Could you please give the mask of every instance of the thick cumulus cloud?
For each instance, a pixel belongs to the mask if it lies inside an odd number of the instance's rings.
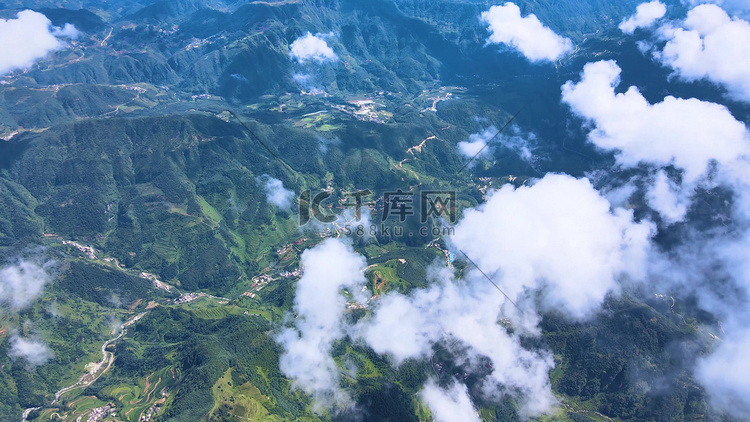
[[[262,185],[266,194],[266,199],[278,208],[282,210],[287,210],[291,209],[292,203],[295,195],[294,192],[285,188],[282,181],[267,175],[263,175],[257,179]]]
[[[337,239],[329,239],[302,254],[301,259],[303,274],[297,285],[294,310],[298,317],[294,321],[294,327],[285,329],[276,339],[285,348],[280,360],[280,370],[293,380],[295,387],[303,390],[314,398],[317,411],[327,407],[342,407],[349,404],[350,400],[346,393],[338,388],[339,379],[336,364],[330,354],[332,343],[345,335],[342,318],[347,300],[341,294],[341,289],[348,289],[352,292],[361,292],[360,287],[365,284],[363,272],[367,265],[363,257],[355,253],[350,246]]]
[[[481,420],[473,406],[470,398],[468,394],[466,386],[457,383],[452,385],[448,390],[443,390],[434,380],[430,380],[419,393],[419,397],[428,405],[436,422],[453,422],[457,421],[470,422],[480,422]]]
[[[694,181],[704,174],[710,161],[731,162],[748,153],[748,134],[744,125],[735,119],[724,105],[693,99],[684,99],[667,96],[661,102],[651,105],[635,86],[630,86],[625,93],[615,93],[615,88],[619,85],[621,68],[613,61],[602,61],[588,64],[584,67],[580,83],[569,81],[562,87],[562,98],[576,114],[591,122],[596,127],[589,133],[589,140],[602,149],[617,151],[617,160],[622,166],[633,167],[642,162],[654,163],[661,166],[674,165],[684,170],[687,181]]]
[[[692,7],[703,4],[714,4],[719,6],[734,16],[742,17],[746,19],[750,16],[750,3],[746,0],[683,0],[682,3]]]
[[[750,102],[750,41],[750,23],[737,17],[732,18],[719,6],[712,4],[698,5],[688,12],[687,18],[676,26],[671,24],[662,26],[658,32],[667,41],[662,51],[656,53],[656,57],[664,64],[672,68],[679,77],[689,81],[706,79],[726,88],[732,97],[741,101]]]
[[[14,311],[20,310],[26,307],[43,293],[44,286],[50,281],[50,277],[45,268],[31,261],[21,260],[16,263],[0,269],[0,303],[4,304]]]
[[[572,40],[561,36],[542,24],[534,13],[522,18],[520,8],[512,2],[508,2],[503,5],[492,6],[489,10],[482,13],[481,18],[482,22],[487,24],[490,35],[488,43],[504,44],[518,50],[529,60],[533,62],[556,60],[573,50]]]
[[[290,46],[290,54],[292,58],[302,63],[313,61],[320,63],[331,61],[338,61],[339,57],[327,43],[324,38],[333,34],[312,34],[308,31],[304,36],[297,38]]]
[[[648,27],[652,25],[666,14],[666,6],[658,0],[655,0],[650,2],[641,4],[637,6],[635,14],[622,21],[618,28],[625,33],[631,34],[638,28]]]
[[[26,360],[29,365],[34,366],[39,366],[44,364],[52,358],[54,357],[54,353],[49,349],[45,343],[37,338],[24,338],[13,334],[10,339],[11,346],[9,351],[9,355],[12,359],[16,359],[20,358]]]
[[[17,18],[8,20],[0,19],[0,75],[4,74],[13,70],[29,67],[37,60],[46,56],[49,52],[63,48],[65,44],[60,38],[74,38],[78,37],[78,32],[73,25],[67,24],[62,28],[52,27],[49,19],[42,14],[31,10],[25,10],[17,14]]]
[[[653,225],[646,223],[634,223],[630,212],[620,208],[611,213],[609,202],[598,193],[586,179],[577,179],[564,175],[548,175],[530,187],[515,188],[508,184],[491,196],[486,203],[475,209],[466,211],[452,239],[455,247],[464,252],[486,272],[500,275],[500,281],[509,297],[518,299],[529,289],[542,291],[546,307],[559,309],[581,319],[596,310],[609,292],[617,289],[617,279],[622,275],[642,278]]]
[[[706,175],[709,166],[715,163],[721,164],[722,176],[729,178],[747,178],[745,166],[747,156],[750,151],[750,138],[745,125],[735,119],[725,106],[692,98],[684,99],[667,96],[660,103],[650,104],[634,85],[630,87],[623,93],[616,93],[615,88],[619,85],[621,69],[614,61],[601,61],[587,64],[578,83],[568,81],[562,88],[562,100],[571,107],[572,111],[592,124],[593,129],[589,134],[589,140],[602,149],[615,151],[618,163],[624,167],[635,167],[644,162],[659,168],[673,166],[683,171],[681,186],[671,186],[663,176],[657,177],[655,187],[651,190],[650,199],[661,193],[671,195],[651,202],[652,207],[661,212],[667,221],[680,220],[687,209],[681,205]]]

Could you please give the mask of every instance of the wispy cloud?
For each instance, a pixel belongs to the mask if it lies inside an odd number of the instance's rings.
[[[42,294],[46,284],[50,282],[50,277],[45,267],[50,267],[51,263],[40,265],[34,262],[26,260],[19,260],[18,262],[4,267],[0,269],[0,303],[6,304],[11,310],[16,311],[23,309],[29,305]]]
[[[525,415],[537,415],[550,411],[556,402],[551,390],[548,375],[553,366],[552,356],[547,352],[528,350],[521,345],[520,333],[533,334],[525,328],[529,317],[518,315],[502,296],[485,280],[473,273],[458,283],[451,270],[443,266],[435,266],[428,271],[430,287],[416,290],[407,296],[394,292],[388,294],[377,302],[372,318],[362,321],[352,329],[352,337],[361,339],[377,353],[390,356],[397,365],[409,358],[430,358],[434,345],[447,343],[448,351],[459,361],[472,362],[483,358],[492,364],[492,373],[484,378],[480,386],[486,399],[509,394],[516,400]],[[430,407],[444,415],[469,414],[472,407],[464,386],[456,386],[446,391],[437,390],[427,384],[424,399],[431,399]],[[511,316],[519,324],[515,333],[511,335],[497,320],[504,316]],[[446,403],[442,406],[435,401],[450,395],[452,403]]]
[[[476,157],[477,158],[483,158],[491,155],[494,148],[487,143],[497,134],[497,128],[490,126],[490,127],[479,132],[470,135],[468,140],[459,142],[458,145],[459,152],[465,157],[470,158]]]
[[[13,359],[21,358],[27,361],[30,366],[39,366],[44,364],[54,357],[54,354],[43,341],[35,337],[25,338],[13,334],[10,338],[11,347],[9,351],[9,356]]]
[[[262,175],[257,178],[258,182],[261,183],[266,194],[266,199],[280,210],[290,210],[295,195],[293,191],[285,188],[282,181],[267,175]]]
[[[44,287],[52,281],[49,272],[55,261],[49,261],[43,264],[39,264],[33,261],[25,259],[20,259],[14,263],[0,269],[0,305],[4,305],[0,309],[0,315],[5,311],[16,313],[28,307],[43,294]],[[32,366],[38,366],[45,363],[55,355],[42,340],[36,336],[25,338],[14,332],[8,337],[11,345],[8,354],[12,359],[23,358]]]

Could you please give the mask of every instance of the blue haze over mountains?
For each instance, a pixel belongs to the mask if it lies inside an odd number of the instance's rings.
[[[649,187],[661,170],[676,184],[684,178],[679,166],[622,165],[617,150],[597,147],[588,136],[598,122],[576,113],[560,96],[563,84],[580,81],[586,63],[615,59],[621,71],[617,94],[634,85],[651,105],[671,96],[721,104],[740,122],[747,125],[750,106],[707,78],[688,82],[652,56],[664,44],[645,28],[627,36],[617,26],[641,4],[640,0],[518,1],[522,16],[534,13],[542,23],[576,47],[558,60],[531,62],[515,48],[488,42],[489,31],[480,15],[499,2],[474,0],[98,1],[1,0],[0,19],[13,19],[26,8],[44,14],[55,28],[72,24],[80,33],[29,66],[0,75],[0,339],[0,420],[18,420],[26,408],[28,420],[86,416],[96,407],[111,420],[134,420],[148,414],[156,420],[449,420],[462,409],[482,421],[525,420],[743,420],[750,411],[740,389],[722,389],[695,374],[702,361],[717,350],[748,297],[730,264],[703,259],[690,245],[715,245],[741,238],[745,226],[735,212],[743,202],[741,190],[719,182],[697,186],[682,220],[672,224],[649,201]],[[490,214],[492,198],[540,190],[548,185],[544,199],[531,193],[518,209],[538,202],[555,215],[575,214],[576,201],[600,200],[590,223],[571,218],[570,226],[585,231],[602,215],[630,237],[613,247],[616,258],[641,234],[654,252],[641,279],[626,263],[597,303],[575,315],[557,301],[555,280],[539,278],[511,293],[519,304],[509,302],[459,253],[460,246],[483,267],[494,264],[460,235],[396,237],[382,233],[347,238],[336,232],[352,218],[344,212],[345,192],[371,189],[376,206],[365,217],[379,224],[383,191],[449,190],[457,194],[458,230],[482,233],[470,224]],[[506,340],[510,368],[540,368],[538,386],[525,379],[497,383],[500,352],[477,351],[481,336],[463,338],[440,318],[471,316],[473,308],[496,310],[486,336]],[[438,321],[423,324],[424,349],[399,356],[399,345],[374,339],[388,320],[379,310],[418,310]],[[332,190],[330,210],[340,217],[334,224],[299,227],[300,192]],[[520,110],[512,125],[469,167],[458,145],[501,127]],[[293,42],[309,34],[327,43],[337,57],[304,60],[290,55]],[[55,392],[74,383],[102,357],[101,345],[125,329],[92,382],[66,393],[54,405]],[[669,0],[665,19],[682,20],[692,5]],[[299,292],[334,308],[337,314],[318,313]],[[487,269],[502,288],[507,267]],[[426,305],[431,294],[445,299],[445,307]],[[732,411],[716,392],[738,398]],[[677,262],[696,271],[688,276],[670,266]],[[429,230],[446,225],[438,219],[428,221]],[[409,231],[420,228],[416,219],[403,224]],[[540,257],[535,267],[556,266]]]

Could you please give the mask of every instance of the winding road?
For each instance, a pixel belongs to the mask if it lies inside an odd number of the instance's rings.
[[[104,342],[101,347],[102,360],[97,363],[94,369],[85,373],[73,384],[63,388],[55,393],[55,398],[50,404],[51,407],[57,404],[63,394],[80,387],[86,387],[92,384],[111,367],[114,357],[113,353],[106,350],[109,345],[118,340],[127,332],[127,327],[131,325],[148,313],[144,312],[134,316],[120,326],[120,331],[118,335]],[[42,407],[26,408],[22,415],[22,422],[26,422],[29,415],[33,411],[41,409]]]

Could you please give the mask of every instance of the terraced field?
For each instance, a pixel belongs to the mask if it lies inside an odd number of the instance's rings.
[[[375,295],[381,295],[394,288],[395,288],[399,291],[401,286],[406,286],[407,282],[398,277],[397,272],[397,267],[400,265],[406,265],[397,259],[393,259],[381,264],[376,264],[369,269],[368,278],[372,284],[370,287]]]
[[[42,412],[37,420],[50,420],[55,416],[68,420],[76,421],[77,420],[86,420],[91,410],[97,408],[105,406],[108,403],[92,396],[81,396],[71,401],[63,409],[54,409],[56,408],[47,409]]]
[[[482,421],[483,422],[495,422],[497,421],[496,412],[495,410],[490,408],[484,407],[482,407],[479,412],[480,417]]]
[[[213,307],[207,308],[199,309],[194,312],[195,316],[205,319],[220,319],[224,317],[228,314],[227,310],[223,307]]]
[[[130,421],[136,421],[140,420],[141,415],[145,414],[152,406],[166,403],[170,397],[170,393],[179,382],[181,378],[181,374],[179,370],[171,367],[166,367],[147,376],[139,381],[138,385],[120,385],[108,387],[103,390],[105,394],[116,397],[122,408],[121,416]]]
[[[249,382],[238,386],[232,384],[232,371],[230,367],[223,375],[213,387],[214,405],[208,417],[208,421],[240,420],[262,421],[271,421],[275,422],[284,420],[275,415],[271,415],[268,408],[274,406],[272,400],[262,394],[259,389]]]

